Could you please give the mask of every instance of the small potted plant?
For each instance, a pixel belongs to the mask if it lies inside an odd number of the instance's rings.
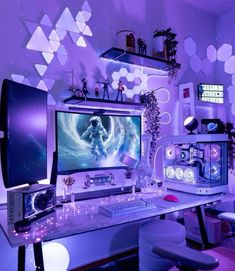
[[[171,28],[168,28],[164,30],[158,30],[154,31],[153,37],[155,41],[154,44],[154,52],[153,52],[155,57],[159,56],[167,60],[169,72],[169,76],[172,77],[176,76],[177,71],[180,67],[180,64],[177,63],[176,58],[177,48],[178,42],[176,39],[177,34],[173,32]]]

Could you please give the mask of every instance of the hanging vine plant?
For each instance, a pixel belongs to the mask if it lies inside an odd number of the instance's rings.
[[[159,114],[160,116],[160,112],[157,99],[154,94],[154,91],[151,91],[140,95],[140,101],[145,105],[145,109],[144,114],[146,127],[145,132],[146,134],[150,134],[152,137],[150,145],[149,160],[149,161],[151,165],[156,149],[156,142],[160,132],[160,122],[159,124],[160,119]]]

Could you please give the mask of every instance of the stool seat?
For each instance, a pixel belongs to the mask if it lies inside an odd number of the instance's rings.
[[[182,225],[174,221],[166,220],[155,220],[144,223],[140,226],[139,233],[140,240],[150,244],[154,244],[157,241],[172,241],[176,243],[181,243],[184,239],[185,241],[186,234],[185,227]]]
[[[185,246],[182,246],[172,242],[165,241],[161,241],[156,244],[152,251],[156,254],[168,259],[175,261],[177,265],[185,268],[188,270],[199,270],[197,269],[206,270],[212,270],[218,266],[219,264],[218,260],[213,257],[202,252],[197,251],[192,249]]]
[[[219,220],[220,219],[231,223],[235,223],[235,213],[231,212],[224,212],[218,215]]]

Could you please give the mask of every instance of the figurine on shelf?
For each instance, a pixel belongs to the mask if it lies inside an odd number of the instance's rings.
[[[143,53],[143,41],[141,37],[141,34],[137,40],[138,49],[138,53],[141,54]]]
[[[103,98],[104,100],[107,94],[108,101],[109,99],[109,88],[110,82],[108,77],[107,79],[104,79],[106,80],[102,82],[98,82],[96,83],[103,84]]]
[[[123,100],[123,93],[125,89],[121,80],[119,80],[118,85],[118,90],[117,88],[118,93],[116,99],[116,101],[118,101],[119,95],[120,93],[121,97],[121,103]]]
[[[88,94],[89,95],[90,95],[88,90],[87,87],[87,81],[84,77],[82,80],[83,85],[82,90],[85,96],[86,98]]]
[[[142,54],[145,55],[146,55],[147,51],[147,45],[145,40],[143,40],[142,49]]]
[[[76,83],[77,82],[76,77],[74,70],[72,70],[72,79],[71,86],[69,88],[69,92],[70,90],[73,94],[73,96],[80,97],[78,98],[85,97],[85,95],[82,89],[79,88]]]
[[[99,87],[97,85],[95,88],[95,97],[99,98],[100,92]]]

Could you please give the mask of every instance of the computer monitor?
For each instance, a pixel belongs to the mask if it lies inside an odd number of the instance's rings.
[[[47,178],[47,92],[42,90],[19,83],[5,79],[2,84],[1,103],[0,128],[4,133],[4,137],[1,141],[1,159],[3,180],[6,188],[14,187],[19,185],[36,183],[36,182]]]
[[[214,103],[223,104],[224,102],[224,86],[220,84],[210,84],[200,83],[198,86],[198,99],[201,101]]]
[[[125,168],[128,167],[119,160],[124,153],[137,160],[140,160],[141,154],[141,116],[113,115],[99,115],[99,116],[87,113],[56,111],[56,148],[58,165],[57,168],[58,174],[71,174],[76,172],[107,169],[118,169]]]

